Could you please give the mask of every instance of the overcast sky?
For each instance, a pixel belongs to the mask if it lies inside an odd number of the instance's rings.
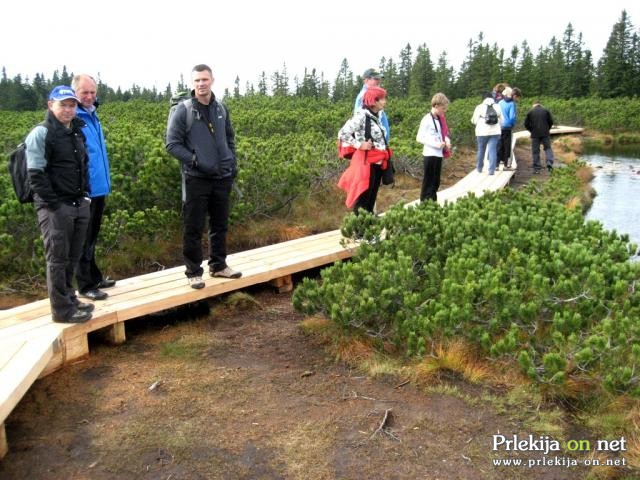
[[[377,67],[382,56],[398,60],[400,51],[409,43],[414,51],[425,42],[435,63],[442,51],[446,51],[451,66],[458,70],[466,54],[468,42],[483,31],[485,43],[496,44],[507,52],[526,39],[535,54],[540,46],[547,46],[553,35],[560,40],[569,22],[577,33],[582,33],[585,45],[596,59],[600,57],[613,27],[625,8],[637,32],[640,25],[640,1],[609,0],[602,2],[539,0],[532,2],[482,2],[452,0],[437,2],[414,0],[325,0],[321,1],[289,0],[254,1],[238,0],[187,2],[159,0],[111,0],[62,3],[40,0],[10,0],[1,6],[3,20],[0,29],[0,66],[4,66],[10,79],[19,73],[30,78],[39,72],[50,78],[54,70],[66,65],[68,72],[97,74],[112,87],[130,88],[132,84],[163,90],[169,82],[174,88],[181,75],[189,82],[191,67],[200,62],[212,66],[216,80],[213,90],[220,95],[226,87],[232,90],[237,75],[243,90],[247,80],[257,86],[261,71],[268,75],[286,65],[292,86],[294,76],[302,77],[305,67],[323,74],[333,84],[343,57],[347,59],[354,74],[361,74],[367,67]]]

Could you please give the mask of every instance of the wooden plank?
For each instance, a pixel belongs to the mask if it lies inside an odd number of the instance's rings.
[[[275,287],[278,293],[284,293],[292,291],[293,287],[292,275],[285,275],[287,276],[277,278],[269,281],[269,285]]]
[[[37,315],[39,316],[50,313],[50,303],[48,298],[14,307],[10,309],[0,310],[0,324],[3,320],[16,317],[26,319],[32,318],[34,312],[44,312]]]
[[[63,360],[63,365],[71,361],[88,356],[89,354],[88,335],[84,332],[78,334],[78,332],[74,332],[69,329],[64,332],[61,340]]]
[[[112,326],[107,328],[107,339],[110,343],[115,344],[121,344],[126,341],[125,326],[125,322],[118,322]]]
[[[4,421],[50,360],[53,354],[54,344],[58,342],[59,332],[55,329],[43,329],[40,336],[26,340],[17,338],[10,340],[4,340],[0,345],[1,350],[12,349],[12,356],[0,371],[0,423]],[[17,344],[19,348],[15,348],[10,344]]]

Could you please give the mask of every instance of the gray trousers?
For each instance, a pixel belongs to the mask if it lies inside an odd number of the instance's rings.
[[[48,292],[51,305],[51,310],[54,321],[66,321],[77,311],[78,300],[72,284],[75,268],[81,255],[89,220],[90,201],[86,199],[81,199],[71,204],[62,204],[57,210],[53,211],[44,206],[36,206],[39,226],[43,237],[46,261],[46,275]]]
[[[551,146],[550,136],[546,136],[544,137],[531,137],[531,145],[532,151],[533,165],[534,169],[541,169],[540,154],[540,145],[542,144],[545,153],[546,165],[552,167],[554,160],[554,155]]]

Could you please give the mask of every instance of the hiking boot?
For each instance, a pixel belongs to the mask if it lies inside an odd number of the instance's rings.
[[[547,168],[548,172],[551,173],[553,169],[554,168],[550,165],[548,165]]]
[[[89,311],[77,310],[70,318],[66,319],[59,319],[53,318],[53,321],[57,323],[83,323],[91,319],[92,315]]]
[[[112,279],[107,276],[102,279],[98,284],[97,288],[110,288],[116,285],[116,281]]]
[[[100,300],[104,300],[108,298],[108,294],[98,289],[88,289],[90,290],[82,291],[80,292],[80,296],[87,298],[94,301]]]
[[[76,308],[81,311],[90,312],[91,312],[95,309],[95,305],[91,303],[78,302],[80,303],[76,304]]]
[[[191,288],[196,289],[202,289],[205,285],[204,281],[203,281],[202,277],[198,276],[193,276],[195,277],[188,277],[188,283]]]
[[[223,270],[213,271],[213,269],[210,269],[210,275],[213,277],[219,277],[223,278],[236,279],[241,277],[242,273],[234,270],[227,266]]]

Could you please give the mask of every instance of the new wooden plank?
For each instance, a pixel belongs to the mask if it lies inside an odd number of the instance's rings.
[[[48,299],[43,299],[33,302],[21,305],[10,309],[0,310],[0,325],[3,320],[16,318],[23,319],[30,319],[35,315],[39,316],[50,312],[50,303]]]
[[[43,329],[38,337],[28,339],[28,340],[16,338],[11,340],[5,340],[0,343],[0,348],[13,350],[11,357],[0,371],[0,423],[3,423],[6,418],[36,379],[53,355],[54,345],[58,340],[59,332],[54,329]]]

